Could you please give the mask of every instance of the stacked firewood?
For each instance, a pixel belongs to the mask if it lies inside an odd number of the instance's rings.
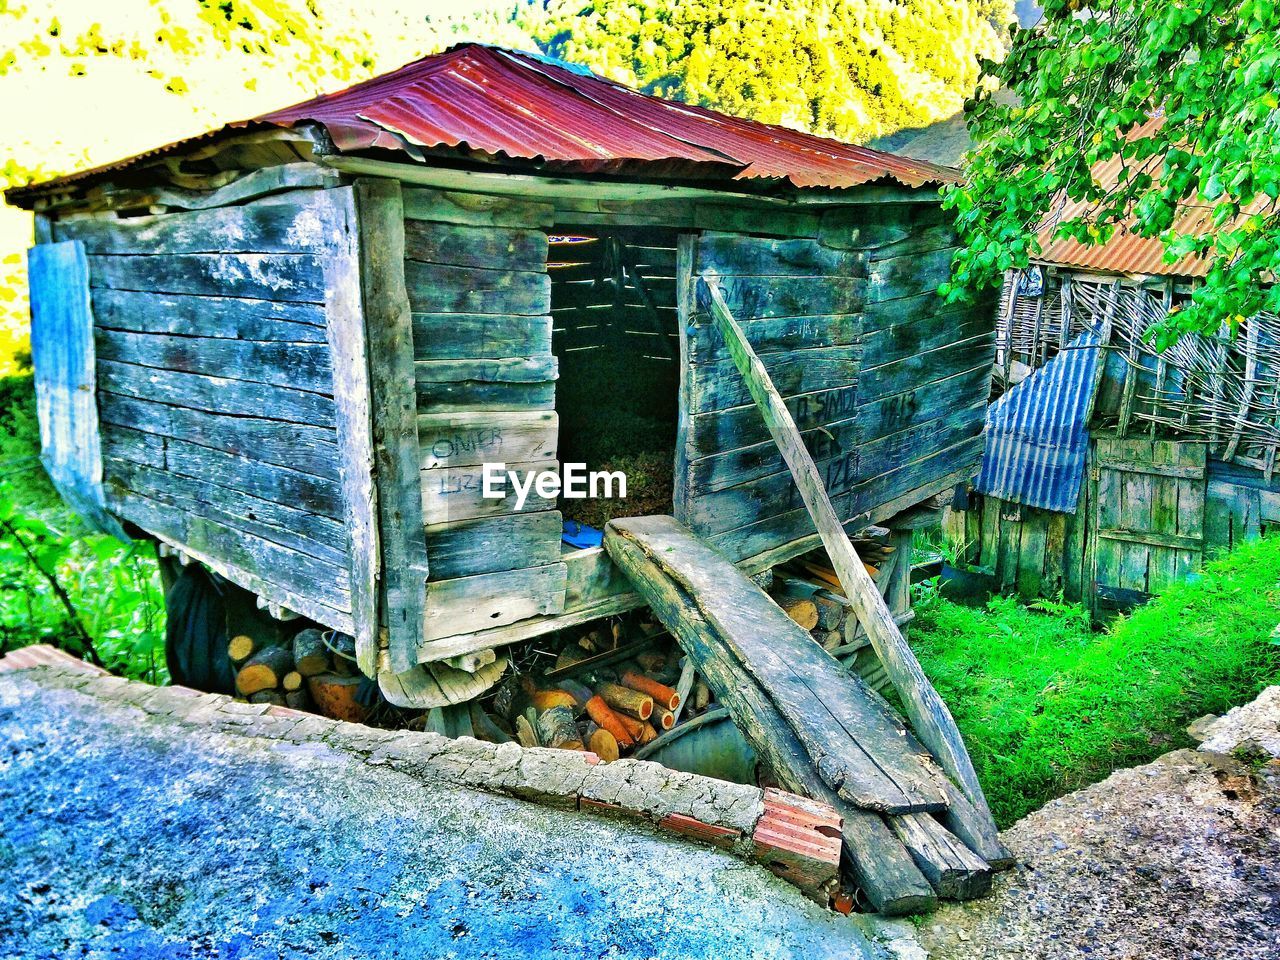
[[[623,756],[644,756],[656,749],[679,724],[706,711],[712,703],[711,691],[684,661],[674,642],[657,623],[618,620],[589,627],[575,635],[560,635],[562,646],[550,668],[514,672],[499,687],[494,697],[470,705],[470,728],[478,738],[498,742],[515,741],[526,747],[540,746],[588,751],[609,762]]]
[[[860,674],[875,688],[882,690],[889,680],[870,648],[870,642],[825,555],[819,550],[776,568],[765,586],[771,597],[796,623],[809,632],[824,649]],[[896,548],[875,535],[853,538],[853,543],[868,572],[881,588],[881,593],[888,593],[888,580],[896,571]],[[891,609],[901,629],[912,617],[909,604],[904,596],[896,603],[891,602]]]
[[[339,719],[359,721],[365,718],[365,707],[355,698],[361,679],[354,657],[354,643],[350,637],[310,627],[299,631],[290,638],[273,643],[262,643],[247,633],[232,637],[228,645],[228,655],[236,669],[235,681],[236,695],[252,703],[265,703],[318,712]]]

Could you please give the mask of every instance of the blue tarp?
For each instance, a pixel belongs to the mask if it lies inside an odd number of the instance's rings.
[[[1094,329],[1081,334],[1064,350],[1009,391],[987,409],[986,447],[976,488],[981,493],[1029,506],[1064,512],[1075,512],[1087,453],[1088,431],[1086,422],[1098,384],[1098,366],[1102,359],[1100,331]]]

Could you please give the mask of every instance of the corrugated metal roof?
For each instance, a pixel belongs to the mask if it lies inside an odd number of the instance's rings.
[[[463,44],[347,89],[224,127],[219,133],[249,128],[320,123],[340,152],[383,149],[405,152],[421,160],[431,149],[464,149],[493,157],[537,161],[548,169],[564,172],[660,177],[786,180],[796,187],[852,187],[886,179],[913,187],[959,180],[956,170],[650,96],[598,76],[588,70],[538,55],[476,44]],[[113,164],[13,192],[22,195],[130,166],[155,155],[180,150],[206,134]]]
[[[1064,512],[1075,512],[1087,453],[1088,433],[1085,417],[1096,389],[1101,337],[1097,328],[1082,333],[1062,352],[999,398],[987,411],[986,442],[980,473],[975,485],[979,492],[1028,506]]]
[[[1085,201],[1065,201],[1037,234],[1042,253],[1035,258],[1038,262],[1063,265],[1114,273],[1126,273],[1161,276],[1202,277],[1207,273],[1208,263],[1203,257],[1188,255],[1171,264],[1164,261],[1164,245],[1158,237],[1145,238],[1133,231],[1134,221],[1130,220],[1118,226],[1110,240],[1103,244],[1087,245],[1072,239],[1053,239],[1059,222],[1076,218],[1088,213],[1092,205]],[[1216,229],[1212,222],[1213,207],[1187,203],[1179,209],[1173,227],[1178,233],[1199,236]],[[1106,190],[1114,186],[1123,174],[1122,157],[1116,156],[1095,164],[1091,171],[1095,181]],[[1163,123],[1163,115],[1156,115],[1133,129],[1128,136],[1129,141],[1153,136]],[[1159,157],[1149,162],[1148,174],[1159,176]]]

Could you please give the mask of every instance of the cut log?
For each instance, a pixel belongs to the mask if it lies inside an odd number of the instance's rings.
[[[286,705],[286,700],[285,695],[274,689],[272,690],[261,690],[252,694],[247,698],[249,703],[258,704],[266,704],[282,706]]]
[[[285,706],[297,710],[306,710],[310,708],[311,704],[308,692],[304,689],[289,692],[284,695]]]
[[[254,639],[246,634],[240,634],[231,638],[228,645],[228,655],[233,664],[239,665],[253,653],[256,645]]]
[[[662,670],[666,666],[667,660],[666,655],[656,652],[646,652],[637,655],[635,659],[640,668],[647,673],[656,673]]]
[[[579,750],[583,749],[583,743],[574,719],[572,707],[560,705],[547,709],[539,714],[537,727],[540,741],[545,746],[554,748]]]
[[[594,695],[592,691],[583,684],[573,679],[565,678],[557,682],[557,687],[572,696],[576,702],[576,706],[579,711],[585,709],[585,705]]]
[[[285,674],[281,681],[281,689],[287,693],[297,691],[301,689],[303,685],[304,679],[303,675],[295,669]]]
[[[813,520],[836,575],[898,693],[917,735],[982,815],[990,820],[990,811],[960,733],[946,705],[937,694],[901,634],[874,581],[854,549],[829,498],[821,476],[785,404],[736,320],[732,316],[714,279],[701,278],[696,289],[699,302],[708,305],[715,324],[790,471],[806,507]]]
[[[940,896],[947,899],[964,900],[982,896],[990,891],[992,883],[992,871],[987,863],[970,850],[929,814],[909,814],[888,818],[892,829],[910,852],[918,867]]]
[[[597,686],[597,693],[611,708],[642,720],[646,720],[652,715],[654,707],[654,699],[649,695],[618,684],[606,682]]]
[[[655,704],[664,707],[669,711],[675,710],[681,701],[680,696],[676,690],[657,681],[650,677],[628,670],[622,674],[621,681],[623,685],[653,698]]]
[[[598,728],[590,734],[588,742],[588,749],[599,757],[603,762],[611,762],[619,759],[620,754],[618,741],[609,731],[602,728]]]
[[[663,731],[672,729],[675,725],[676,719],[674,712],[662,706],[655,703],[653,712],[650,721],[655,728]]]
[[[817,605],[811,600],[806,598],[786,597],[778,597],[775,601],[788,616],[805,631],[812,630],[818,625],[819,617]]]
[[[621,747],[631,747],[635,741],[630,732],[618,714],[614,712],[600,696],[594,696],[586,705],[586,710],[590,718],[600,727],[610,733]]]
[[[241,695],[246,697],[263,690],[278,689],[285,674],[291,671],[293,667],[291,653],[282,646],[273,646],[262,649],[251,655],[236,674],[236,688]]]
[[[473,731],[477,739],[496,744],[513,742],[513,738],[500,727],[497,722],[474,701],[469,706]]]
[[[532,706],[540,713],[559,707],[574,711],[579,708],[575,697],[572,693],[562,690],[537,690],[531,696]]]
[[[324,641],[322,631],[315,628],[308,628],[298,632],[292,640],[294,667],[304,678],[331,671],[330,653]]]
[[[307,678],[307,687],[318,711],[322,714],[331,718],[357,723],[363,722],[367,716],[367,708],[355,698],[363,677],[342,677],[332,674],[322,674]]]
[[[706,710],[711,700],[711,692],[709,686],[704,682],[700,680],[695,683],[693,693],[693,707],[699,712]]]

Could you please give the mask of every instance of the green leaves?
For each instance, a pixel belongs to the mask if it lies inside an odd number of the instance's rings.
[[[999,100],[982,91],[966,110],[975,145],[967,161],[968,183],[946,190],[945,204],[963,215],[956,220],[970,255],[956,258],[950,297],[962,297],[977,286],[999,284],[1001,263],[1025,266],[1034,246],[1014,239],[1034,235],[1053,215],[1062,217],[1054,235],[1099,244],[1117,231],[1162,238],[1168,263],[1195,253],[1205,258],[1205,283],[1178,320],[1179,329],[1213,330],[1258,311],[1275,298],[1271,288],[1280,241],[1280,124],[1275,123],[1280,69],[1280,9],[1262,0],[1184,4],[1171,0],[1116,0],[1091,6],[1089,18],[1077,18],[1071,2],[1045,3],[1045,20],[1036,32],[1018,32],[1006,61],[988,66],[988,75],[1008,91]],[[1203,225],[1199,239],[1185,234],[1191,219]],[[992,242],[1000,246],[1004,256],[989,256]],[[1080,205],[1062,210],[1064,197]]]

